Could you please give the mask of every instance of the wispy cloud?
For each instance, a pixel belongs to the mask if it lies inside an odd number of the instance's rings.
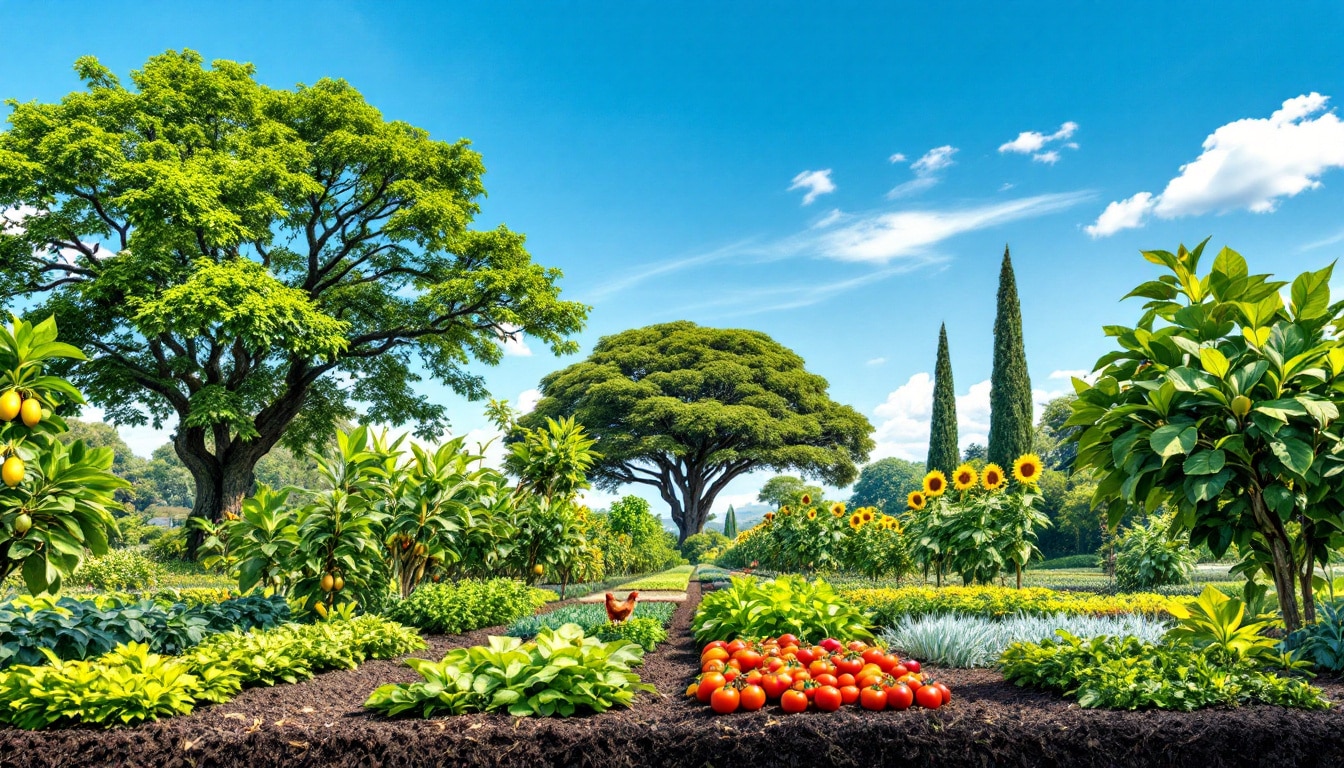
[[[1340,230],[1339,232],[1331,236],[1305,244],[1299,250],[1303,252],[1320,248],[1344,242],[1344,230]]]
[[[831,178],[832,169],[826,169],[817,171],[804,171],[795,176],[789,189],[790,191],[800,189],[807,190],[803,198],[802,205],[809,205],[820,195],[832,193],[837,188]]]
[[[666,261],[647,264],[602,283],[584,294],[581,300],[587,303],[596,302],[636,286],[649,280],[664,276],[697,266],[721,260],[748,251],[753,241],[743,240],[703,253],[670,259]]]
[[[866,365],[871,366],[878,366],[883,364],[887,361],[885,357],[877,357],[869,359],[866,363]]]
[[[1023,131],[1013,140],[1002,144],[998,149],[999,153],[1011,153],[1031,155],[1034,161],[1053,165],[1060,160],[1060,152],[1056,149],[1045,150],[1045,146],[1053,144],[1070,149],[1078,149],[1078,143],[1068,141],[1080,127],[1075,121],[1065,121],[1058,130],[1051,134],[1033,131]]]
[[[887,193],[887,199],[895,199],[910,196],[928,189],[938,184],[941,179],[941,172],[955,163],[952,158],[958,150],[949,144],[931,149],[911,164],[911,169],[916,178],[898,185]],[[898,152],[889,159],[892,163],[903,162],[906,157]]]

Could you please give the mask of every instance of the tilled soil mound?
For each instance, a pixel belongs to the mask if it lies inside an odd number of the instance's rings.
[[[940,710],[873,713],[853,710],[788,716],[772,705],[759,712],[720,717],[680,695],[690,680],[698,658],[688,629],[701,589],[694,582],[675,614],[669,641],[647,657],[641,676],[661,693],[641,695],[630,709],[569,719],[516,719],[499,715],[390,720],[366,713],[361,705],[379,684],[415,681],[416,675],[398,662],[371,661],[354,670],[325,673],[306,683],[248,690],[227,704],[204,708],[191,715],[125,729],[72,728],[33,732],[0,728],[0,766],[242,766],[527,766],[853,766],[865,768],[882,765],[973,766],[1344,766],[1344,715],[1340,711],[1306,712],[1263,706],[1184,713],[1087,711],[1057,696],[1018,689],[993,671],[932,670],[954,690],[954,702]],[[426,657],[439,657],[449,648],[478,644],[501,627],[459,635],[430,637]],[[1319,681],[1331,699],[1344,702],[1344,683]]]

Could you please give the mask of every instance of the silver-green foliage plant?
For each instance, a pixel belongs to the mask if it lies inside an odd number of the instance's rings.
[[[426,718],[438,713],[457,714],[472,712],[506,711],[512,716],[569,716],[581,711],[603,712],[615,706],[628,706],[639,691],[654,691],[653,686],[641,682],[633,667],[642,663],[644,652],[640,646],[624,639],[606,643],[586,635],[579,625],[569,624],[554,630],[542,629],[534,642],[526,643],[516,638],[490,636],[488,646],[453,649],[440,662],[411,658],[405,662],[424,678],[423,682],[384,685],[375,691],[364,706],[390,716],[414,711]]]
[[[1184,540],[1171,538],[1168,533],[1170,526],[1170,518],[1155,515],[1126,529],[1120,538],[1116,553],[1115,576],[1117,587],[1123,591],[1139,591],[1157,587],[1187,583],[1197,557]]]
[[[1096,617],[1061,614],[1050,616],[1019,615],[996,619],[986,617],[951,614],[905,617],[883,632],[882,638],[888,645],[929,663],[947,667],[968,668],[993,666],[1006,647],[1018,642],[1037,642],[1055,637],[1056,631],[1061,630],[1082,638],[1104,635],[1133,636],[1150,643],[1160,643],[1169,627],[1168,623],[1140,615],[1127,615]]]

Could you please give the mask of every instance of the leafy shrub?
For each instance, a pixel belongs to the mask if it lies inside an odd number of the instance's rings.
[[[818,579],[813,584],[798,576],[781,576],[772,581],[759,581],[752,577],[734,578],[728,588],[709,593],[701,600],[692,627],[697,641],[730,640],[737,637],[764,637],[792,633],[804,639],[819,640],[826,637],[872,640],[872,620],[864,611],[839,595],[823,580]]]
[[[1168,634],[1169,639],[1184,642],[1209,653],[1218,660],[1232,662],[1270,660],[1274,658],[1277,641],[1263,633],[1273,624],[1271,620],[1246,619],[1245,605],[1240,599],[1230,597],[1211,587],[1206,587],[1198,600],[1188,606],[1173,606],[1172,610],[1180,622]]]
[[[557,629],[565,624],[572,623],[581,627],[586,634],[592,634],[608,620],[604,604],[599,603],[589,603],[561,607],[545,613],[526,616],[511,624],[504,634],[509,636],[529,639],[536,636],[542,628]],[[638,602],[632,617],[656,620],[663,627],[669,626],[677,606],[673,603],[659,602]]]
[[[533,612],[547,600],[546,591],[532,588],[520,581],[508,579],[492,579],[483,581],[464,580],[457,583],[425,584],[416,589],[409,597],[393,605],[387,614],[393,620],[435,634],[456,634],[486,627],[509,624]]]
[[[1296,658],[1307,660],[1317,669],[1336,673],[1344,671],[1344,599],[1322,603],[1318,608],[1318,621],[1294,632],[1284,640],[1284,649],[1293,653]]]
[[[1115,565],[1115,577],[1118,588],[1123,591],[1132,591],[1167,585],[1185,584],[1195,563],[1195,555],[1185,542],[1168,538],[1168,520],[1157,516],[1150,516],[1147,520],[1129,527],[1121,536],[1118,544]]]
[[[722,533],[711,530],[689,536],[681,543],[680,550],[682,555],[692,564],[699,564],[703,562],[709,562],[731,544],[731,540]]]
[[[152,589],[158,586],[163,577],[163,571],[157,563],[136,552],[128,550],[113,550],[104,555],[88,558],[72,574],[70,583],[75,586],[88,586],[102,590],[135,590]]]
[[[1101,564],[1101,556],[1094,554],[1079,554],[1046,560],[1033,566],[1033,570],[1055,570],[1070,569],[1099,568]]]
[[[601,641],[627,640],[640,646],[646,651],[653,651],[658,644],[667,640],[668,634],[662,622],[655,618],[633,617],[625,621],[615,624],[608,622],[598,626],[594,634]]]
[[[690,565],[681,565],[656,574],[622,584],[618,589],[625,590],[656,591],[683,591],[687,588],[694,566]]]
[[[455,714],[506,710],[511,716],[570,716],[581,710],[602,712],[618,705],[629,705],[638,691],[653,691],[653,686],[642,683],[632,668],[642,662],[644,651],[636,644],[623,640],[604,643],[586,635],[580,627],[570,623],[555,630],[543,629],[534,642],[526,643],[514,637],[490,637],[489,645],[450,650],[440,663],[411,657],[404,662],[424,678],[424,682],[385,685],[375,691],[364,706],[390,716],[414,710],[426,718],[440,712]]]
[[[1159,646],[1130,637],[1097,636],[1088,641],[1060,631],[1060,639],[1031,643],[1015,643],[1005,650],[999,661],[1005,678],[1022,686],[1033,686],[1077,697],[1080,707],[1120,709],[1154,708],[1189,711],[1213,705],[1234,706],[1254,702],[1307,709],[1322,709],[1328,707],[1319,690],[1297,679],[1278,676],[1261,670],[1251,661],[1220,663],[1209,654],[1180,642]]]
[[[924,587],[846,590],[843,595],[862,609],[872,612],[877,625],[892,626],[903,617],[951,613],[991,617],[1002,617],[1016,614],[1039,615],[1059,614],[1104,616],[1108,615],[1139,614],[1154,617],[1168,617],[1171,600],[1163,596],[1143,593],[1126,595],[1105,596],[1080,592],[1065,592],[1039,588],[1018,589],[992,586],[934,588]]]
[[[187,551],[187,540],[185,527],[178,527],[167,531],[153,540],[148,548],[151,558],[160,563],[176,562],[185,560]]]
[[[1006,647],[1016,642],[1039,641],[1053,638],[1057,629],[1082,638],[1104,635],[1135,636],[1146,642],[1160,643],[1169,626],[1166,622],[1137,615],[1102,616],[1098,617],[1058,614],[1051,616],[1019,615],[998,619],[976,616],[948,614],[904,618],[883,632],[882,639],[889,645],[926,662],[942,666],[965,668],[993,666]]]

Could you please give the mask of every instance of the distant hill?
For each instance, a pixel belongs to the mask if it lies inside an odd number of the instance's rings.
[[[765,514],[771,509],[767,504],[755,503],[735,508],[739,532],[760,523],[763,519]],[[711,530],[722,533],[723,529],[723,521],[721,515],[705,525],[705,530]],[[660,521],[665,529],[673,533],[677,533],[677,527],[670,518],[660,518]]]

